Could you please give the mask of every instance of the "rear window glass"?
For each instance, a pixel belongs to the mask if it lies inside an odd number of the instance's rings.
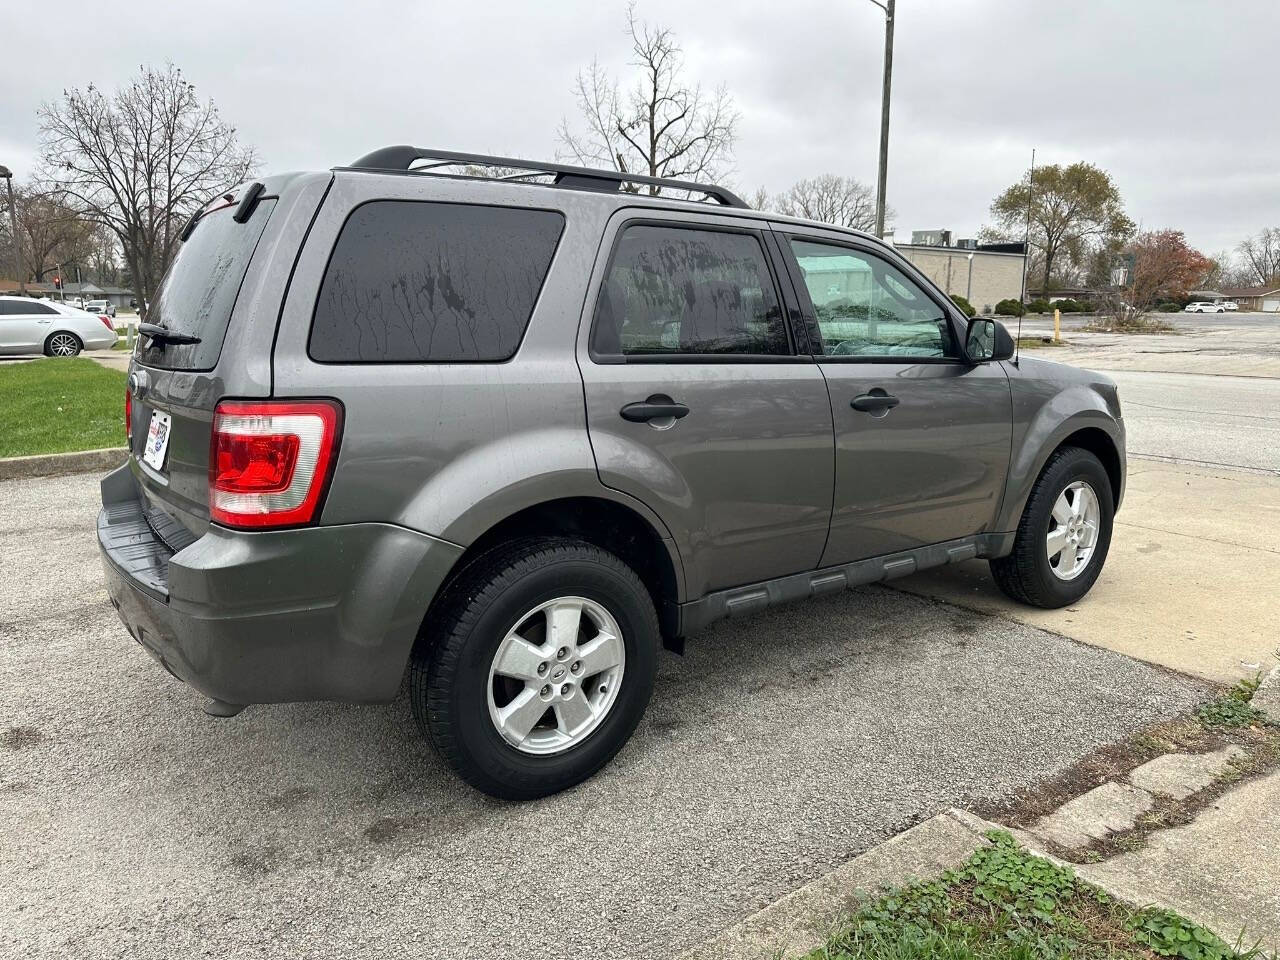
[[[174,331],[201,337],[198,344],[157,343],[144,337],[138,358],[145,364],[168,369],[208,370],[216,366],[236,299],[253,253],[275,205],[275,199],[258,202],[248,222],[238,223],[233,220],[233,206],[213,211],[202,217],[188,239],[178,247],[178,252],[150,306],[146,320]]]
[[[415,201],[374,201],[358,207],[348,218],[337,241],[320,289],[309,344],[310,357],[321,362],[495,362],[510,359],[520,344],[563,229],[563,216],[552,211]]]

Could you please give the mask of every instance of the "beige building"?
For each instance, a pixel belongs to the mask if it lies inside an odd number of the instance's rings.
[[[964,296],[980,314],[990,315],[997,302],[1006,299],[1018,300],[1021,296],[1025,254],[990,250],[908,244],[896,244],[894,248],[946,293]]]

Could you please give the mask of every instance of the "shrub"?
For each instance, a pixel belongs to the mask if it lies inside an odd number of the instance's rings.
[[[1081,304],[1070,298],[1065,298],[1049,304],[1050,309],[1057,309],[1064,313],[1076,313],[1081,312]]]
[[[1041,314],[1051,311],[1051,306],[1047,300],[1042,297],[1032,300],[1027,306],[1027,312]]]
[[[976,310],[965,297],[957,294],[952,294],[951,298],[956,305],[964,312],[967,317],[972,317],[976,315]]]
[[[1011,298],[1007,298],[996,304],[994,310],[995,314],[999,316],[1018,316],[1021,312],[1021,305],[1019,301]]]

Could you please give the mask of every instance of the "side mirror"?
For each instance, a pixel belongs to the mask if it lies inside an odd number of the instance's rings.
[[[1014,353],[1014,343],[1012,337],[1002,323],[992,319],[975,317],[968,321],[965,348],[966,355],[971,362],[978,363],[1011,359]]]

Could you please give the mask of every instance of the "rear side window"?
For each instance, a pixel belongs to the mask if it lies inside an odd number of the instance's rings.
[[[309,354],[317,362],[496,362],[511,359],[520,344],[563,229],[563,216],[553,211],[415,201],[374,201],[356,208],[343,226],[321,285],[309,341]]]
[[[235,223],[232,206],[217,209],[202,216],[191,235],[182,243],[151,304],[146,320],[180,333],[191,334],[200,338],[200,343],[187,345],[152,341],[144,337],[138,358],[145,364],[168,369],[209,370],[216,366],[226,334],[232,311],[251,258],[276,202],[272,199],[259,201],[246,223]]]
[[[57,309],[32,300],[25,303],[18,301],[0,301],[0,315],[12,315],[17,316],[32,315],[57,314]]]
[[[791,351],[774,285],[758,238],[746,233],[643,224],[626,227],[617,244],[597,303],[591,348],[599,356],[627,356],[674,354],[785,355]]]

